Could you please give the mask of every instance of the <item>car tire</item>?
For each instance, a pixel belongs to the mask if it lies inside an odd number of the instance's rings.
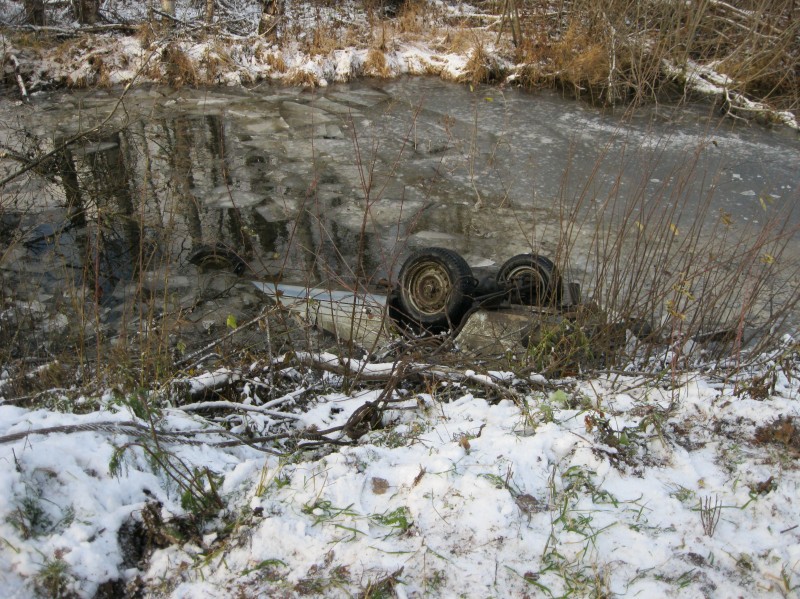
[[[470,293],[476,284],[471,269],[464,259],[458,253],[445,248],[432,247],[415,251],[404,263],[399,273],[400,300],[405,317],[413,323],[421,331],[436,333],[457,328],[472,303]]]
[[[534,306],[544,306],[556,304],[560,301],[561,289],[561,278],[553,262],[548,258],[535,254],[519,254],[507,260],[501,267],[496,276],[498,287],[509,289],[508,299],[511,303]]]

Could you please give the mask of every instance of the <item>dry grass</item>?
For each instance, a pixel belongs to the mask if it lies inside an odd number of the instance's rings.
[[[207,49],[200,61],[200,66],[204,73],[203,79],[205,84],[215,84],[220,75],[231,71],[231,67],[234,63],[223,44],[215,43],[213,47]]]
[[[566,31],[561,39],[553,41],[544,36],[526,40],[520,49],[523,62],[528,63],[522,73],[523,82],[529,87],[548,86],[558,86],[573,93],[577,96],[601,97],[609,81],[610,66],[608,50],[602,42],[588,30],[579,24],[572,24]]]
[[[314,88],[317,84],[317,79],[315,74],[301,68],[295,68],[290,70],[284,78],[283,81],[286,85],[308,88]]]
[[[284,59],[282,54],[278,53],[270,52],[265,52],[261,57],[272,69],[278,73],[287,73],[288,67]]]
[[[408,0],[403,6],[395,22],[396,28],[399,33],[417,35],[422,34],[430,30],[431,24],[428,13],[428,9],[425,2],[412,0]]]
[[[773,100],[777,106],[798,109],[798,72],[800,68],[800,47],[795,43],[800,27],[797,4],[786,0],[757,0],[735,5],[709,0],[696,4],[620,1],[607,2],[591,1],[563,6],[559,10],[545,13],[529,10],[522,12],[523,42],[516,51],[517,60],[528,64],[523,73],[523,80],[530,86],[551,85],[563,87],[598,102],[611,104],[620,101],[657,99],[662,90],[668,90],[673,83],[663,75],[662,60],[683,66],[689,60],[705,63],[713,61],[719,69],[736,80],[740,91]]]
[[[465,53],[476,45],[476,35],[473,31],[463,28],[459,28],[448,31],[443,39],[436,46],[437,50],[453,53]]]
[[[387,63],[385,54],[381,49],[372,47],[369,51],[363,66],[364,73],[366,76],[382,78],[387,78],[391,76],[391,70]]]
[[[17,30],[3,31],[4,35],[8,37],[10,44],[15,47],[29,49],[35,51],[42,51],[65,46],[66,43],[61,41],[57,36],[44,32],[29,32]]]
[[[167,83],[174,87],[181,87],[185,85],[193,86],[202,83],[194,64],[190,58],[177,43],[169,43],[162,52],[161,59],[164,69],[164,75]]]
[[[143,49],[149,49],[153,43],[160,38],[162,32],[159,31],[159,24],[154,22],[152,23],[142,23],[138,28],[135,37],[139,39],[140,44]]]
[[[465,66],[465,72],[462,80],[466,81],[474,85],[497,82],[502,81],[505,76],[505,72],[495,58],[486,52],[484,46],[477,40],[470,53],[470,57]]]
[[[344,39],[349,39],[348,28],[343,29],[332,24],[326,25],[318,23],[314,28],[311,37],[306,36],[303,40],[302,47],[312,56],[317,55],[326,56],[337,50],[346,46]]]

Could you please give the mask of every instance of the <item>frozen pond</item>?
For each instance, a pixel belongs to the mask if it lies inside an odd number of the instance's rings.
[[[163,295],[175,310],[190,303],[199,269],[188,261],[197,249],[220,243],[248,263],[247,276],[277,278],[292,283],[331,281],[340,286],[391,280],[404,257],[415,248],[434,245],[456,249],[475,267],[497,265],[516,253],[537,251],[569,264],[590,295],[615,276],[606,274],[603,255],[616,252],[616,262],[631,263],[648,252],[647,239],[675,244],[671,255],[687,273],[696,256],[727,248],[742,255],[741,235],[757,236],[765,225],[779,240],[785,259],[796,265],[796,217],[790,211],[800,198],[800,147],[796,134],[722,120],[706,106],[642,109],[632,116],[608,113],[552,94],[462,86],[430,77],[383,82],[370,80],[309,91],[262,86],[251,90],[138,89],[119,100],[117,91],[61,93],[35,98],[29,106],[2,101],[3,176],[83,130],[89,134],[1,189],[3,293],[6,303],[21,298],[51,313],[50,324],[58,329],[58,305],[92,300],[97,322],[113,323],[146,292]],[[694,275],[685,274],[666,286],[697,299]],[[753,249],[765,265],[778,256],[774,245]],[[657,252],[643,268],[669,270]],[[796,288],[793,267],[781,285]],[[629,278],[618,285],[639,286],[637,277]]]

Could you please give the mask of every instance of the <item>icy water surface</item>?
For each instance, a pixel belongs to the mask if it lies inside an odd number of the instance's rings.
[[[719,218],[740,230],[757,227],[799,200],[800,163],[797,134],[722,121],[707,107],[647,108],[626,119],[553,94],[470,87],[422,77],[388,82],[368,81],[313,90],[261,87],[251,90],[135,89],[119,102],[115,91],[63,93],[35,98],[29,107],[2,102],[3,174],[82,131],[94,130],[2,189],[4,295],[47,306],[77,295],[103,307],[96,319],[109,323],[119,320],[131,297],[165,292],[178,307],[197,294],[198,268],[188,260],[200,248],[221,244],[247,262],[246,276],[272,277],[288,282],[334,281],[340,285],[393,279],[403,258],[413,249],[433,245],[456,249],[474,266],[498,265],[513,254],[530,251],[565,257],[590,294],[600,249],[590,241],[627,221],[645,228],[647,213],[668,211],[656,224],[685,232],[699,213],[711,236]],[[225,292],[227,280],[210,292]]]

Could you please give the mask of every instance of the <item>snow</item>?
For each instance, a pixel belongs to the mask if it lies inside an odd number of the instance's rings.
[[[719,65],[713,62],[706,64],[700,64],[691,60],[687,60],[686,65],[679,66],[664,60],[662,65],[666,73],[679,79],[683,79],[690,90],[707,96],[718,97],[727,104],[726,108],[731,114],[738,116],[737,112],[767,115],[776,122],[795,130],[800,130],[800,124],[795,116],[789,111],[773,111],[767,104],[750,100],[740,93],[733,91],[737,86],[735,81],[726,75],[720,73],[715,70]]]
[[[618,596],[788,596],[800,581],[800,506],[796,501],[800,482],[794,448],[755,441],[756,430],[780,418],[800,420],[797,383],[783,375],[776,394],[758,402],[702,375],[687,373],[675,389],[632,376],[597,377],[547,394],[530,391],[525,408],[507,400],[489,401],[466,389],[450,403],[436,396],[443,388],[401,399],[383,417],[387,426],[366,435],[356,444],[296,453],[289,459],[262,453],[253,448],[186,444],[170,437],[162,442],[171,456],[191,468],[207,468],[221,476],[219,490],[226,506],[204,526],[201,536],[153,548],[146,563],[127,558],[118,533],[126,522],[142,521],[147,502],[158,501],[164,521],[187,515],[178,487],[154,467],[138,445],[146,440],[129,429],[33,434],[10,442],[0,438],[0,455],[7,465],[0,474],[6,492],[0,500],[0,582],[9,597],[29,596],[46,563],[62,559],[72,588],[80,597],[92,597],[102,583],[116,580],[161,590],[166,597],[226,597],[231,589],[262,596],[350,596],[379,581],[390,580],[397,596],[515,596],[600,590]],[[0,405],[0,435],[51,427],[136,420],[108,393],[96,411],[81,415]],[[302,411],[297,426],[321,429],[343,425],[358,407],[379,397],[380,388],[320,393]],[[169,408],[157,424],[160,430],[183,431],[202,428],[198,419]],[[711,534],[705,533],[699,510],[704,501],[721,516]],[[109,468],[116,449],[129,445],[115,476]],[[507,373],[491,372],[491,381],[514,381]],[[612,436],[605,438],[598,423],[606,419]],[[615,444],[624,430],[629,445]],[[215,373],[197,377],[207,382]]]

